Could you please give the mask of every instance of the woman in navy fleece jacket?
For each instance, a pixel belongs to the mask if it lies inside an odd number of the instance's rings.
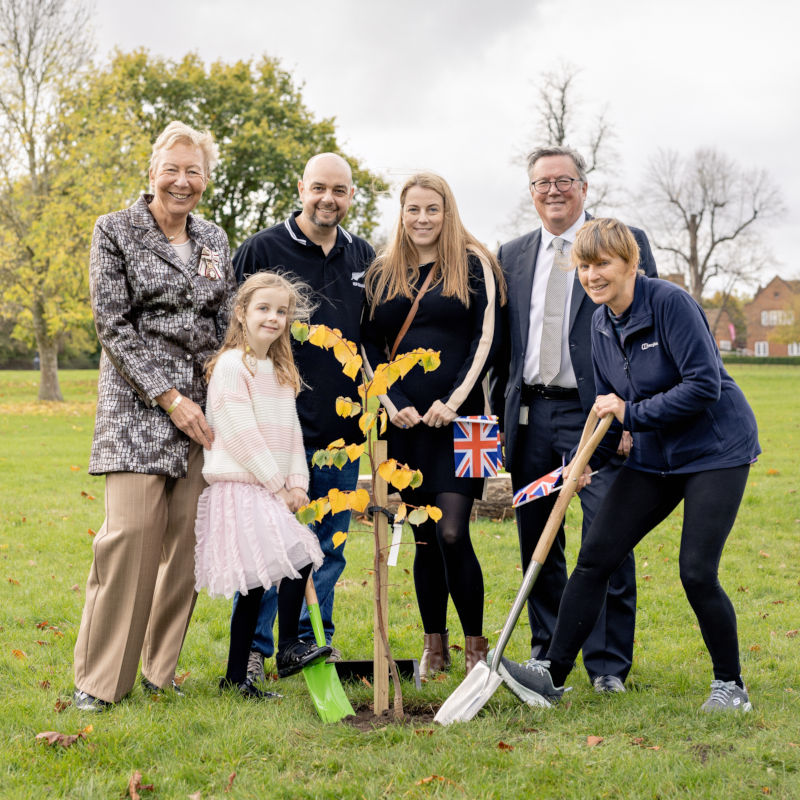
[[[745,398],[724,367],[702,309],[686,291],[671,283],[637,274],[638,247],[626,225],[612,219],[594,219],[581,228],[570,252],[587,296],[600,305],[593,317],[592,347],[597,393],[594,409],[600,417],[611,413],[616,419],[593,461],[600,462],[617,448],[623,429],[632,435],[630,455],[597,514],[583,542],[574,571],[565,590],[547,660],[511,666],[512,678],[542,695],[557,697],[604,599],[607,579],[624,556],[683,500],[684,517],[680,548],[680,577],[711,657],[714,675],[711,694],[702,707],[704,711],[750,710],[751,705],[741,677],[735,611],[717,576],[722,550],[737,513],[751,464],[760,451],[755,418]]]

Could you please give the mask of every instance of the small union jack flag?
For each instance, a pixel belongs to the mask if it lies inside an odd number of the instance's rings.
[[[453,423],[455,471],[456,477],[473,477],[478,478],[491,477],[497,474],[501,460],[498,427],[498,420],[496,416],[475,415],[456,418]]]
[[[540,497],[545,497],[554,491],[561,478],[563,466],[539,478],[517,491],[513,497],[512,506],[517,507]]]

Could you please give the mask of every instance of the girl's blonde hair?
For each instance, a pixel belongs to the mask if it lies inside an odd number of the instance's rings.
[[[460,218],[452,190],[444,179],[433,173],[424,172],[413,175],[403,186],[400,196],[401,214],[389,244],[370,266],[365,279],[366,291],[372,316],[377,305],[398,295],[413,298],[412,287],[416,286],[419,273],[419,257],[416,247],[408,236],[402,223],[402,213],[408,191],[415,186],[436,191],[443,199],[443,225],[437,244],[438,253],[434,268],[433,285],[442,282],[444,296],[455,296],[467,307],[470,303],[468,255],[472,254],[489,264],[494,274],[501,303],[505,304],[506,297],[505,280],[497,260],[479,241],[466,230]]]
[[[280,384],[293,387],[296,395],[302,389],[303,383],[293,359],[290,328],[291,322],[295,320],[308,321],[313,308],[309,299],[311,287],[290,275],[264,271],[250,275],[239,288],[232,302],[230,321],[222,346],[205,364],[205,378],[208,383],[219,357],[228,350],[237,349],[242,350],[242,361],[250,373],[255,375],[255,369],[250,366],[246,357],[249,347],[245,326],[242,322],[255,292],[261,289],[280,289],[287,292],[289,300],[286,327],[280,335],[269,347],[268,354],[273,363],[276,377]]]

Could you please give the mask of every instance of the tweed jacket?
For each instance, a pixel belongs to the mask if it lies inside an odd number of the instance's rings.
[[[203,407],[207,393],[202,373],[205,360],[220,346],[227,327],[230,302],[236,287],[226,235],[217,225],[189,214],[186,231],[195,244],[191,259],[185,266],[156,223],[148,207],[151,196],[143,195],[132,207],[99,217],[94,229],[90,262],[90,292],[95,325],[102,348],[96,418],[89,470],[93,475],[119,471],[186,477],[189,441],[153,399],[173,387]]]

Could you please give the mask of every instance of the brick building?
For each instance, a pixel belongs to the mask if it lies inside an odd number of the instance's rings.
[[[775,276],[767,285],[758,289],[752,301],[743,305],[747,326],[747,351],[757,356],[800,356],[800,341],[789,343],[776,342],[771,338],[779,326],[794,324],[797,311],[800,307],[800,280],[788,280]]]

